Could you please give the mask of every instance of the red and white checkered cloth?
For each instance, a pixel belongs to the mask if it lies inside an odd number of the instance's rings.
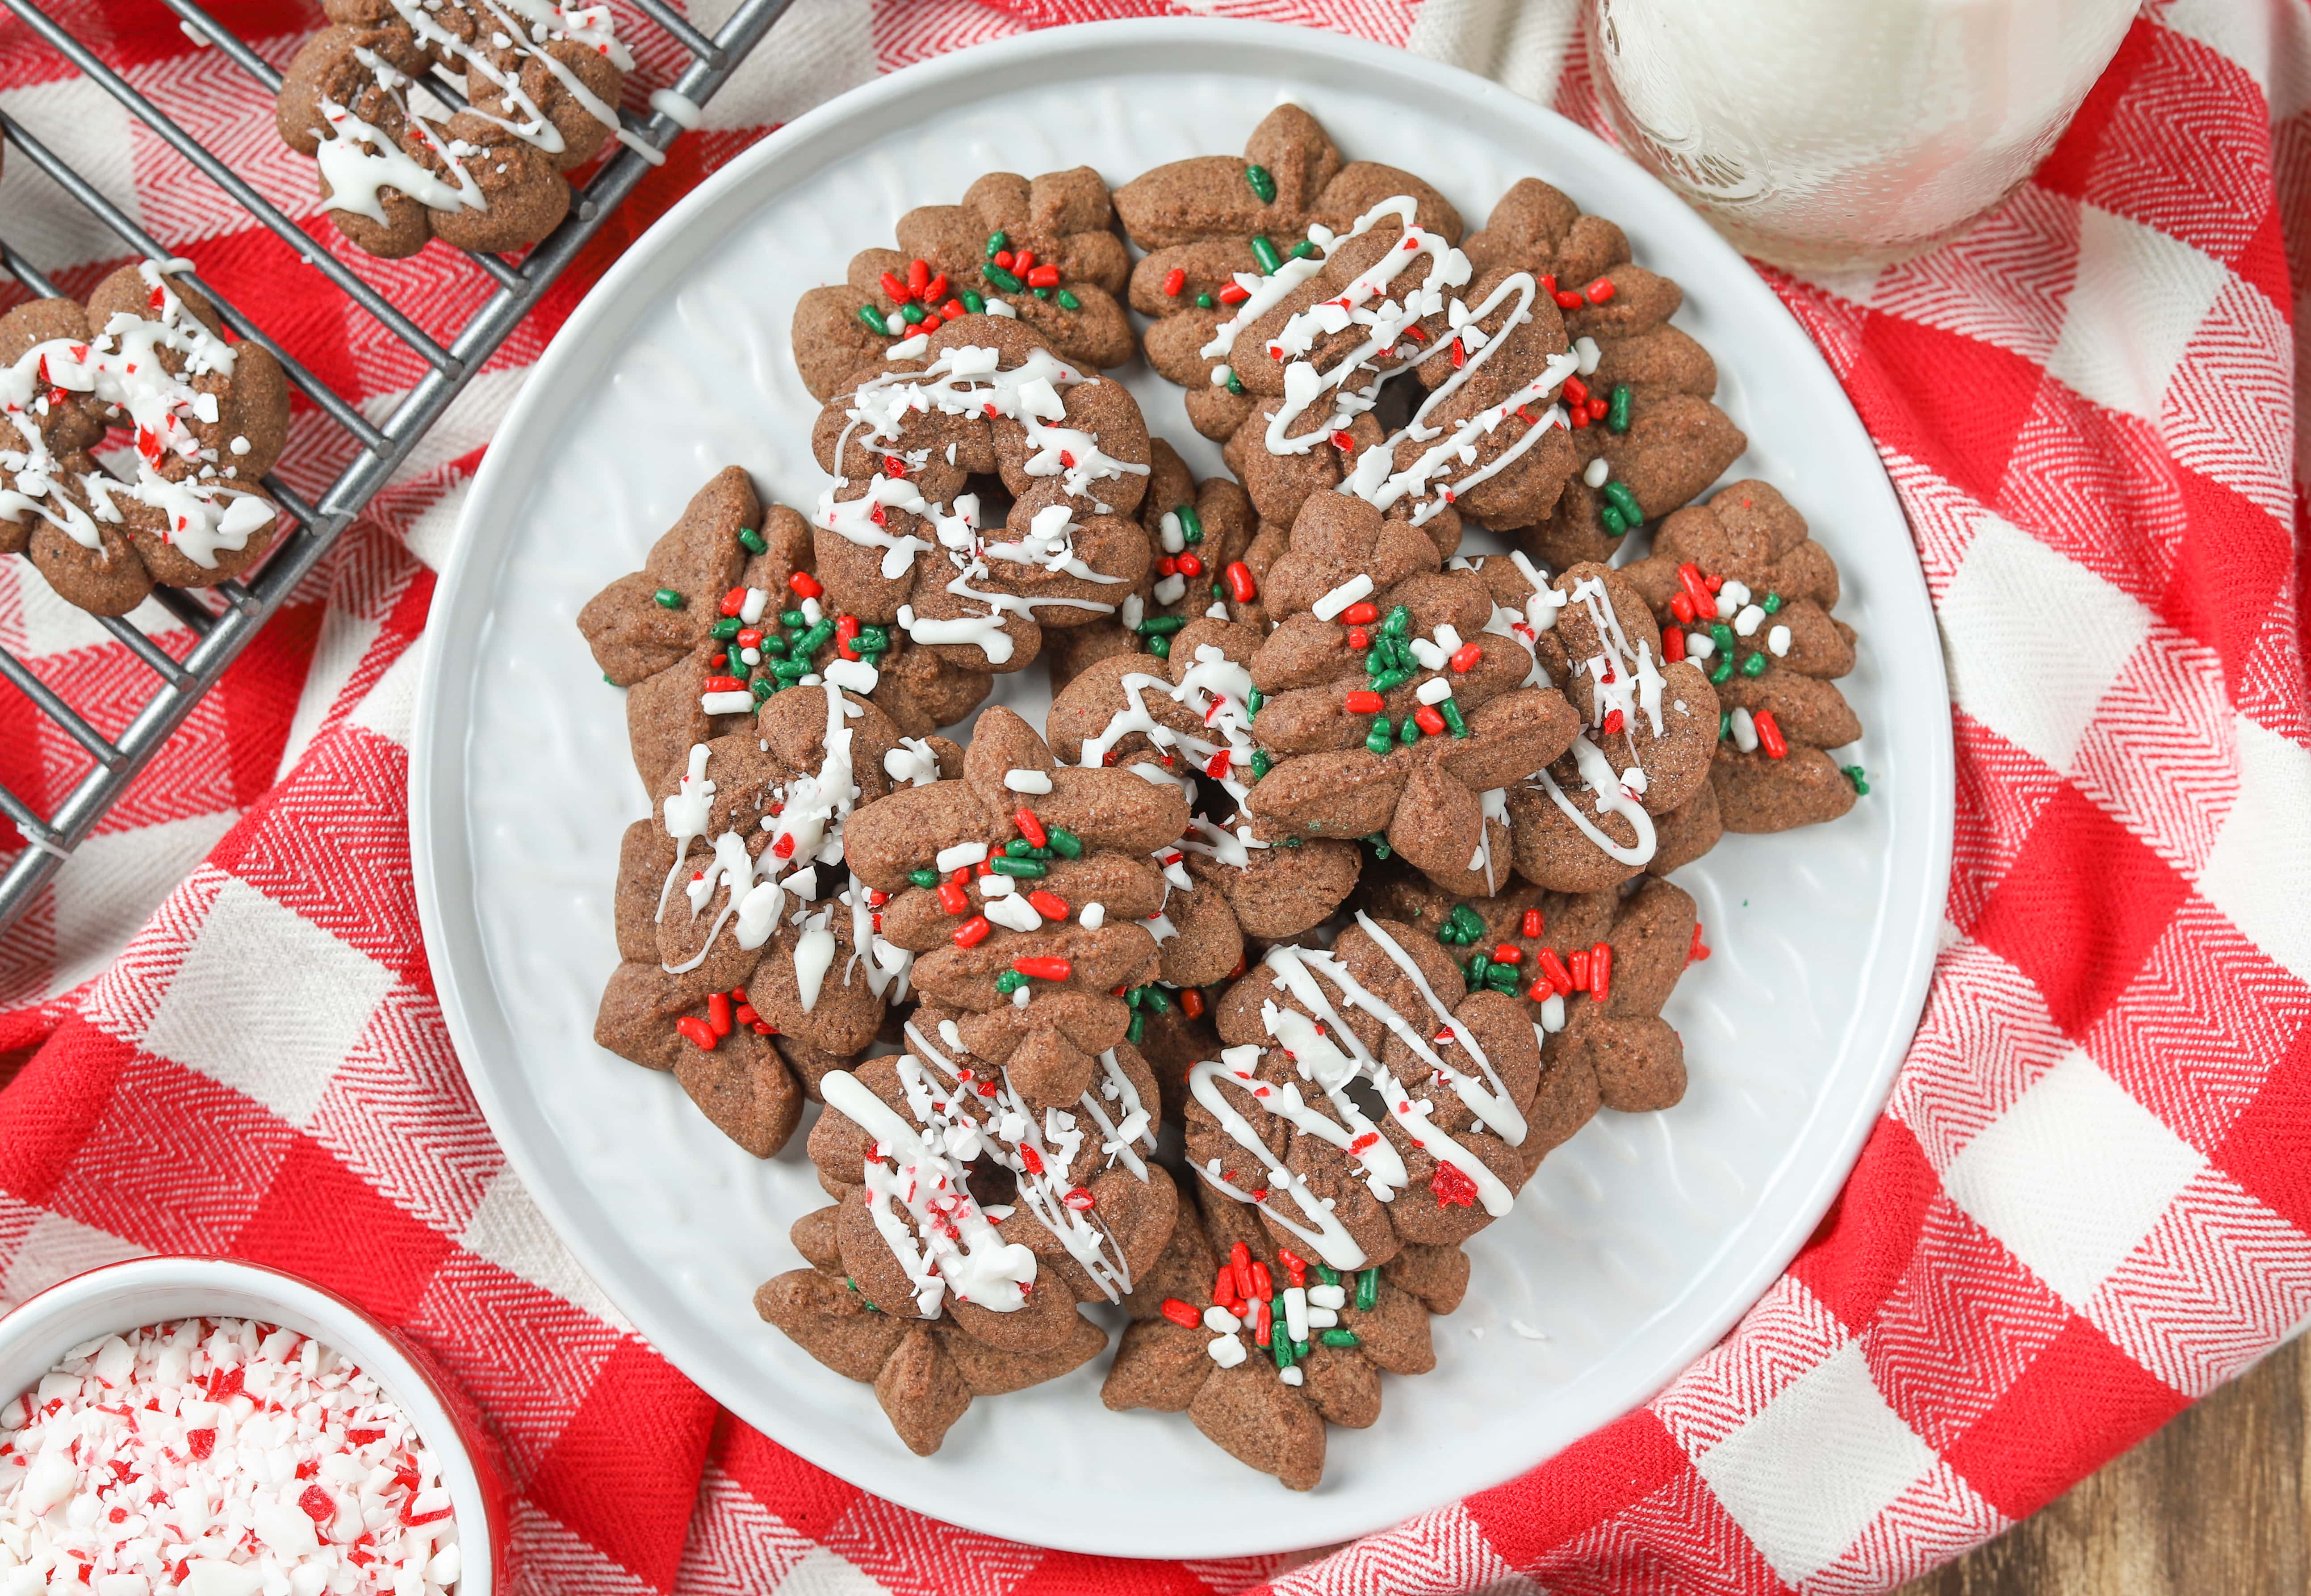
[[[297,1270],[355,1297],[427,1343],[495,1418],[514,1468],[522,1590],[1064,1592],[1341,1592],[1878,1591],[1925,1571],[2028,1513],[2285,1338],[2311,1311],[2311,708],[2304,662],[2311,510],[2296,438],[2298,275],[2311,268],[2311,0],[2153,0],[2052,160],[1997,217],[1932,258],[1833,285],[1776,281],[1842,375],[1903,494],[1943,628],[1957,705],[1958,849],[1940,960],[1921,1033],[1844,1197],[1788,1272],[1726,1339],[1653,1401],[1526,1478],[1321,1557],[1131,1565],[1039,1551],[940,1527],[825,1476],[720,1412],[625,1327],[541,1222],[477,1113],[440,1022],[416,930],[406,831],[407,711],[431,572],[480,446],[542,342],[624,240],[766,126],[874,73],[985,37],[1144,6],[1130,0],[806,0],[613,230],[63,874],[52,901],[0,944],[0,1049],[43,1046],[0,1098],[0,1302],[99,1260],[149,1250],[222,1250]],[[12,22],[0,22],[0,108],[68,154],[335,383],[374,408],[415,379],[415,362]],[[1251,0],[1217,7],[1345,28],[1472,65],[1591,118],[1568,0]],[[150,0],[77,0],[66,21],[294,214],[310,214],[310,168],[281,151],[249,88]],[[146,685],[142,669],[13,563],[0,571],[0,640],[112,728]],[[109,270],[116,251],[17,161],[0,179],[0,228],[74,288]],[[0,780],[45,804],[70,780],[75,750],[0,690]],[[484,292],[471,271],[435,256],[362,270],[448,321]],[[320,20],[307,0],[243,0],[219,11],[277,62]],[[345,445],[308,414],[290,467],[309,490],[335,473]]]

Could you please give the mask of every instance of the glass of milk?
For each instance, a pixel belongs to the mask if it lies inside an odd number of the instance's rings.
[[[1885,264],[1919,254],[1962,232],[2024,180],[2050,149],[2124,37],[2137,0],[1589,0],[1588,50],[1601,100],[1627,152],[1681,194],[1745,253],[1800,271]]]

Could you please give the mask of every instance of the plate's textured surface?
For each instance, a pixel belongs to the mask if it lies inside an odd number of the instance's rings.
[[[1939,651],[1906,533],[1869,443],[1827,371],[1769,292],[1688,214],[1585,135],[1506,93],[1414,60],[1299,31],[1165,23],[1060,31],[946,60],[848,96],[751,153],[643,240],[572,323],[493,449],[438,606],[419,736],[417,864],[444,1005],[494,1127],[547,1210],[613,1298],[676,1365],[771,1436],[866,1487],[974,1529],[1060,1546],[1138,1555],[1217,1555],[1337,1541],[1511,1476],[1644,1397],[1726,1326],[1795,1249],[1841,1179],[1914,1025],[1945,886],[1950,756]],[[1538,172],[1628,228],[1639,261],[1679,276],[1688,295],[1681,320],[1718,358],[1722,403],[1752,440],[1735,473],[1771,476],[1805,513],[1847,576],[1840,615],[1862,632],[1862,667],[1844,685],[1867,725],[1871,797],[1837,824],[1782,838],[1733,838],[1679,879],[1698,897],[1714,958],[1690,972],[1667,1012],[1684,1035],[1692,1084],[1684,1103],[1659,1116],[1602,1116],[1547,1162],[1513,1213],[1478,1238],[1469,1304],[1437,1326],[1437,1370],[1389,1384],[1383,1418],[1369,1432],[1334,1431],[1325,1487],[1300,1498],[1237,1467],[1177,1417],[1107,1414],[1095,1397],[1103,1361],[1059,1384],[976,1405],[933,1460],[914,1460],[892,1435],[868,1390],[824,1371],[752,1313],[754,1285],[795,1262],[787,1225],[823,1200],[800,1144],[760,1164],[724,1140],[674,1086],[595,1048],[589,1025],[614,955],[609,893],[620,832],[645,806],[626,754],[621,695],[599,683],[571,619],[597,587],[629,569],[708,474],[739,462],[771,496],[808,509],[822,484],[806,447],[815,407],[790,368],[784,336],[793,302],[916,204],[952,200],[981,172],[1092,162],[1113,183],[1170,158],[1228,150],[1286,93],[1319,115],[1349,152],[1425,174],[1476,224],[1515,178]],[[1131,371],[1151,423],[1208,471],[1217,453],[1187,429],[1176,389]]]

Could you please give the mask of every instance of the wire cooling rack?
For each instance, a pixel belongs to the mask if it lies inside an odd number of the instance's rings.
[[[0,0],[21,21],[422,359],[430,369],[384,423],[373,423],[269,337],[260,324],[194,273],[183,273],[239,335],[270,350],[292,384],[357,444],[361,452],[314,503],[273,475],[263,482],[292,527],[253,578],[198,590],[156,588],[153,597],[196,636],[181,660],[124,617],[100,618],[102,625],[157,676],[160,685],[118,737],[108,737],[11,652],[0,647],[0,673],[90,754],[94,763],[48,816],[1,784],[0,807],[29,844],[0,876],[0,929],[11,925],[348,524],[389,479],[456,397],[656,162],[634,148],[621,148],[575,196],[567,219],[519,259],[466,251],[467,258],[497,286],[446,345],[360,277],[31,0]],[[690,64],[670,88],[695,106],[709,101],[792,1],[744,0],[711,38],[661,0],[629,2],[690,56]],[[29,160],[136,254],[159,260],[175,254],[19,123],[0,113],[9,159]],[[157,0],[273,95],[283,75],[246,43],[189,0]],[[671,116],[620,112],[627,132],[660,155],[684,128]],[[60,291],[7,240],[0,217],[0,265],[33,294],[51,298]],[[448,83],[427,83],[445,102],[460,103]]]

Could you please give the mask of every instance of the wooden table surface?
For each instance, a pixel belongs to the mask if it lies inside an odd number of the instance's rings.
[[[2307,1425],[2307,1402],[2311,1402],[2311,1336],[2283,1347],[1998,1539],[1935,1574],[1905,1587],[1899,1596],[2270,1596],[2311,1590],[2311,1425]]]

